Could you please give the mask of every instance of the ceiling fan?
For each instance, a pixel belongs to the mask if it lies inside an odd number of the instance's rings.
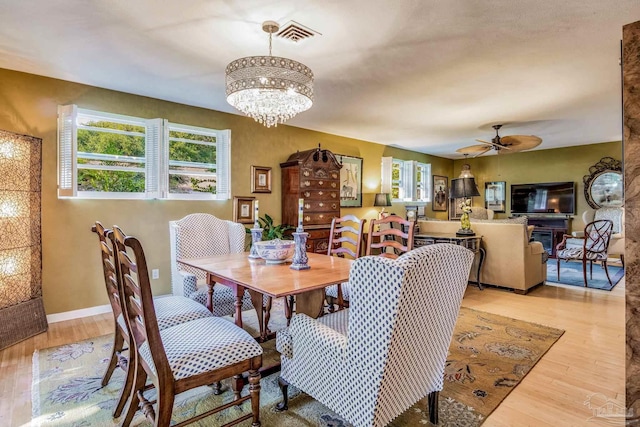
[[[491,150],[496,150],[500,154],[509,154],[532,149],[541,144],[542,139],[536,136],[530,135],[515,135],[500,137],[499,134],[499,129],[503,126],[500,124],[491,126],[496,130],[496,136],[492,138],[491,142],[478,139],[475,140],[483,144],[480,145],[473,145],[456,150],[456,152],[466,155],[472,155],[475,157],[479,156]]]

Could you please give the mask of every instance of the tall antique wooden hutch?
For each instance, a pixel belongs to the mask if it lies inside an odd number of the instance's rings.
[[[309,235],[307,242],[307,252],[327,253],[330,228],[331,222],[334,217],[340,217],[340,170],[342,166],[337,160],[333,153],[319,148],[294,153],[284,162],[280,164],[282,175],[282,222],[289,225],[296,226],[298,222],[298,202],[300,198],[304,199],[303,222],[304,229]]]

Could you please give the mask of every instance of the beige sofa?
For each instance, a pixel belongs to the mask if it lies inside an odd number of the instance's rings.
[[[476,235],[482,236],[482,246],[486,251],[486,255],[480,275],[481,283],[514,289],[516,293],[525,294],[533,287],[544,283],[547,275],[545,250],[540,242],[529,242],[529,238],[526,225],[521,223],[502,222],[499,220],[482,222],[472,221],[471,226]],[[426,234],[430,232],[449,233],[455,233],[460,227],[460,221],[423,221],[418,221],[419,230],[416,234]],[[476,281],[478,255],[470,274],[469,281]]]

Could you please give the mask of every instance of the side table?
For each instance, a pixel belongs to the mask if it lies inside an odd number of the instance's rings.
[[[481,245],[482,235],[466,236],[458,236],[454,233],[444,233],[430,232],[432,233],[420,234],[416,234],[414,237],[414,248],[439,243],[447,243],[460,245],[472,251],[476,254],[479,254],[479,259],[476,278],[476,283],[479,289],[483,290],[480,278],[481,271],[486,254],[486,250]]]

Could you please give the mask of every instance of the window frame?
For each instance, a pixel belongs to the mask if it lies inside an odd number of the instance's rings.
[[[58,198],[95,199],[135,199],[202,200],[229,200],[231,184],[230,163],[231,159],[230,144],[230,130],[219,130],[168,122],[168,120],[159,118],[147,119],[81,108],[73,105],[58,105]],[[100,166],[94,167],[79,166],[78,160],[82,158],[101,157],[106,160],[115,155],[96,153],[78,153],[78,129],[92,129],[78,124],[78,118],[86,116],[101,120],[145,127],[145,158],[136,157],[131,159],[141,163],[145,166],[136,170],[124,167]],[[169,193],[169,135],[171,130],[190,132],[215,137],[216,155],[215,171],[216,181],[216,193]],[[115,170],[144,173],[145,181],[145,192],[138,192],[78,191],[78,171],[82,169]],[[105,132],[120,134],[128,132],[111,129]],[[102,131],[99,127],[95,131]]]
[[[411,160],[405,160],[389,157],[382,157],[382,185],[381,192],[393,195],[393,190],[397,187],[400,198],[391,198],[392,202],[410,202],[429,203],[431,200],[431,164]],[[396,180],[393,179],[393,173],[394,165],[397,165],[400,172],[400,177]],[[417,198],[417,191],[419,187],[423,187],[425,196],[422,198]],[[419,168],[423,169],[419,183],[417,180]]]

